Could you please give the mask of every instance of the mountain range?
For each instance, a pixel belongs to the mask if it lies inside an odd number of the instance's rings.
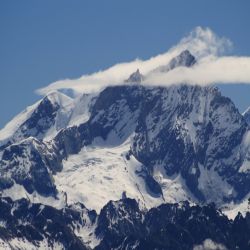
[[[58,91],[50,92],[39,101],[19,114],[0,131],[0,188],[1,192],[0,207],[0,246],[4,249],[206,249],[250,249],[250,216],[249,212],[250,172],[250,109],[241,114],[230,99],[222,95],[217,87],[181,84],[164,87],[142,85],[143,81],[148,78],[137,69],[120,85],[107,87],[97,92],[89,94],[84,93],[77,97],[73,98]],[[154,69],[149,75],[158,72],[167,72],[179,67],[195,67],[198,60],[186,49],[167,64]]]

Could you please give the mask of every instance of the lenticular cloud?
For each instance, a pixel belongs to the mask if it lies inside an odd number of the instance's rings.
[[[37,93],[44,95],[51,91],[56,90],[68,89],[78,93],[86,93],[98,91],[106,86],[123,84],[125,79],[133,72],[139,69],[142,74],[146,75],[161,66],[168,64],[171,59],[179,54],[184,50],[188,50],[197,58],[197,62],[192,68],[179,67],[166,73],[156,72],[146,77],[142,84],[149,85],[155,85],[166,86],[183,83],[191,84],[206,85],[217,83],[243,83],[250,84],[250,57],[224,56],[232,50],[232,42],[226,38],[217,36],[210,28],[205,28],[197,27],[182,39],[179,43],[171,48],[165,53],[158,55],[147,60],[143,60],[137,59],[131,62],[126,62],[117,64],[105,70],[94,73],[90,75],[84,75],[78,79],[66,79],[55,82],[42,89],[37,90]]]

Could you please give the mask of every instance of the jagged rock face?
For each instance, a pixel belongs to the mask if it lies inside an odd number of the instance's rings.
[[[142,88],[139,86],[118,86],[114,87],[109,87],[102,91],[93,106],[90,118],[88,122],[91,130],[91,134],[94,138],[99,136],[106,140],[111,132],[115,134],[117,139],[125,139],[134,131],[138,117],[139,108],[141,104],[140,101],[142,97],[141,94]]]
[[[156,208],[153,208],[147,212],[139,212],[134,200],[125,199],[124,200],[107,204],[102,211],[98,219],[99,231],[102,227],[102,240],[100,244],[96,249],[181,249],[193,249],[194,245],[199,245],[208,238],[214,242],[219,243],[229,249],[248,249],[249,246],[248,233],[250,229],[249,218],[249,214],[244,218],[240,215],[236,217],[235,221],[231,221],[220,212],[215,209],[214,205],[210,205],[202,207],[196,206],[191,207],[188,202],[180,204],[164,204]],[[101,217],[108,221],[103,224]],[[236,233],[238,229],[242,233]]]
[[[60,156],[60,159],[66,158],[70,155],[73,154],[77,154],[85,145],[89,145],[92,141],[93,137],[89,128],[88,124],[83,124],[79,126],[74,126],[60,131],[57,135],[52,142],[53,147],[54,145],[54,150],[56,151],[58,156]]]
[[[146,216],[144,224],[150,233],[148,241],[152,243],[152,238],[156,241],[151,245],[158,245],[162,249],[192,249],[192,246],[200,244],[208,238],[215,242],[220,243],[229,249],[235,249],[237,245],[241,247],[238,249],[247,249],[248,245],[247,241],[244,241],[239,245],[237,241],[234,237],[233,228],[235,226],[237,219],[233,223],[229,221],[227,217],[223,215],[218,211],[216,211],[212,205],[201,207],[198,206],[190,207],[186,204],[181,208],[177,205],[163,205],[157,208],[150,210]],[[249,231],[249,226],[245,225],[245,230]],[[179,241],[172,241],[176,237]]]
[[[101,244],[96,249],[111,249],[116,246],[117,246],[129,235],[140,235],[142,238],[146,230],[143,227],[143,215],[139,208],[139,207],[136,201],[131,199],[125,199],[118,202],[111,201],[102,209],[98,218],[97,227],[95,231],[98,238],[102,238]]]
[[[8,198],[2,198],[0,201],[0,208],[1,212],[0,217],[1,225],[6,225],[0,229],[0,238],[6,242],[10,242],[14,239],[17,243],[19,242],[27,241],[27,248],[31,245],[35,249],[43,249],[42,243],[46,243],[47,249],[53,249],[59,245],[61,249],[88,249],[80,239],[75,235],[75,229],[86,226],[86,222],[83,218],[85,216],[94,222],[97,214],[93,211],[88,211],[83,205],[79,211],[70,207],[63,210],[58,210],[54,208],[40,204],[33,204],[24,199],[14,202]],[[10,249],[26,249],[24,248],[18,248],[22,246],[17,244],[17,248],[14,247]]]
[[[152,90],[145,90],[137,126],[135,132],[134,141],[131,148],[133,153],[139,161],[146,165],[148,168],[153,170],[154,165],[160,164],[165,168],[167,175],[173,175],[177,173],[181,173],[191,190],[201,199],[207,195],[202,193],[198,189],[198,179],[201,174],[200,166],[205,169],[214,169],[219,175],[229,179],[231,183],[244,158],[240,154],[240,145],[247,128],[246,123],[232,103],[229,99],[222,97],[218,91],[212,88],[205,88],[189,86],[182,86],[180,87],[160,88]],[[238,187],[236,182],[234,187]]]
[[[56,188],[53,179],[52,174],[61,169],[62,167],[61,163],[57,156],[53,150],[48,148],[45,144],[33,138],[21,142],[20,144],[14,144],[4,149],[1,162],[0,160],[1,181],[0,186],[1,190],[12,187],[15,183],[21,185],[25,188],[28,193],[32,193],[36,191],[40,194],[46,196],[56,196]]]
[[[201,171],[215,171],[216,177],[227,180],[241,196],[245,195],[250,188],[247,183],[247,174],[237,173],[245,157],[241,150],[241,143],[247,130],[247,124],[229,99],[223,97],[216,88],[181,85],[165,88],[147,88],[140,86],[129,86],[109,87],[100,94],[92,110],[91,117],[88,123],[93,137],[101,136],[103,139],[107,139],[111,132],[115,131],[117,138],[122,138],[134,133],[131,151],[138,161],[144,164],[148,177],[153,175],[155,165],[161,165],[169,176],[180,174],[184,177],[189,188],[202,201],[213,198],[209,186],[199,186],[199,178],[203,177]],[[223,193],[219,199],[230,199],[236,197],[235,193],[229,194]],[[155,193],[161,193],[157,184]],[[240,178],[244,184],[237,183]]]

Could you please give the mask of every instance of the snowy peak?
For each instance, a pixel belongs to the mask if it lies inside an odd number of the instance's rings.
[[[0,132],[0,143],[1,145],[13,143],[29,137],[34,137],[39,139],[50,138],[54,136],[60,129],[66,126],[72,111],[73,107],[73,100],[67,96],[59,92],[55,91],[45,96],[44,98],[32,106],[28,108],[17,116],[8,124]]]
[[[72,112],[74,106],[73,99],[57,91],[53,91],[48,94],[43,98],[38,106],[34,111],[30,117],[23,125],[20,131],[24,132],[27,129],[26,136],[31,136],[35,137],[39,139],[49,139],[56,135],[59,130],[66,127]]]
[[[174,69],[178,67],[191,67],[196,63],[196,59],[195,58],[189,51],[190,50],[184,50],[178,55],[170,60],[170,61],[167,65],[163,65],[158,67],[150,72],[149,74],[156,72],[167,72]],[[141,83],[147,76],[142,75],[139,69],[136,70],[136,71],[131,74],[127,80],[125,80],[125,83]]]
[[[189,51],[190,50],[184,50],[178,55],[172,59],[171,60],[167,65],[163,65],[159,67],[152,71],[155,72],[167,72],[174,69],[178,67],[191,67],[196,63],[196,59],[195,58]]]
[[[125,80],[125,82],[130,83],[141,83],[143,81],[144,77],[140,72],[138,68],[134,73],[131,74],[127,80]]]
[[[172,59],[169,63],[169,68],[170,70],[180,66],[189,67],[193,66],[196,62],[196,60],[194,56],[188,51],[190,50],[184,50],[176,57]]]

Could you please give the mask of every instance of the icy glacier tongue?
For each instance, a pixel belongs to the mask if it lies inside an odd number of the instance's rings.
[[[119,200],[122,196],[124,194],[129,197],[135,198],[139,203],[142,208],[150,208],[159,205],[164,202],[164,198],[151,196],[148,192],[144,180],[136,173],[141,171],[143,167],[141,163],[139,162],[132,156],[128,159],[128,153],[130,145],[129,140],[120,145],[111,147],[104,142],[95,142],[93,145],[84,147],[78,154],[72,155],[63,161],[63,167],[62,171],[55,175],[54,180],[59,192],[67,193],[67,199],[69,204],[73,204],[78,201],[80,201],[88,207],[100,212],[103,206],[111,200]],[[177,196],[176,199],[171,201],[177,201]]]

